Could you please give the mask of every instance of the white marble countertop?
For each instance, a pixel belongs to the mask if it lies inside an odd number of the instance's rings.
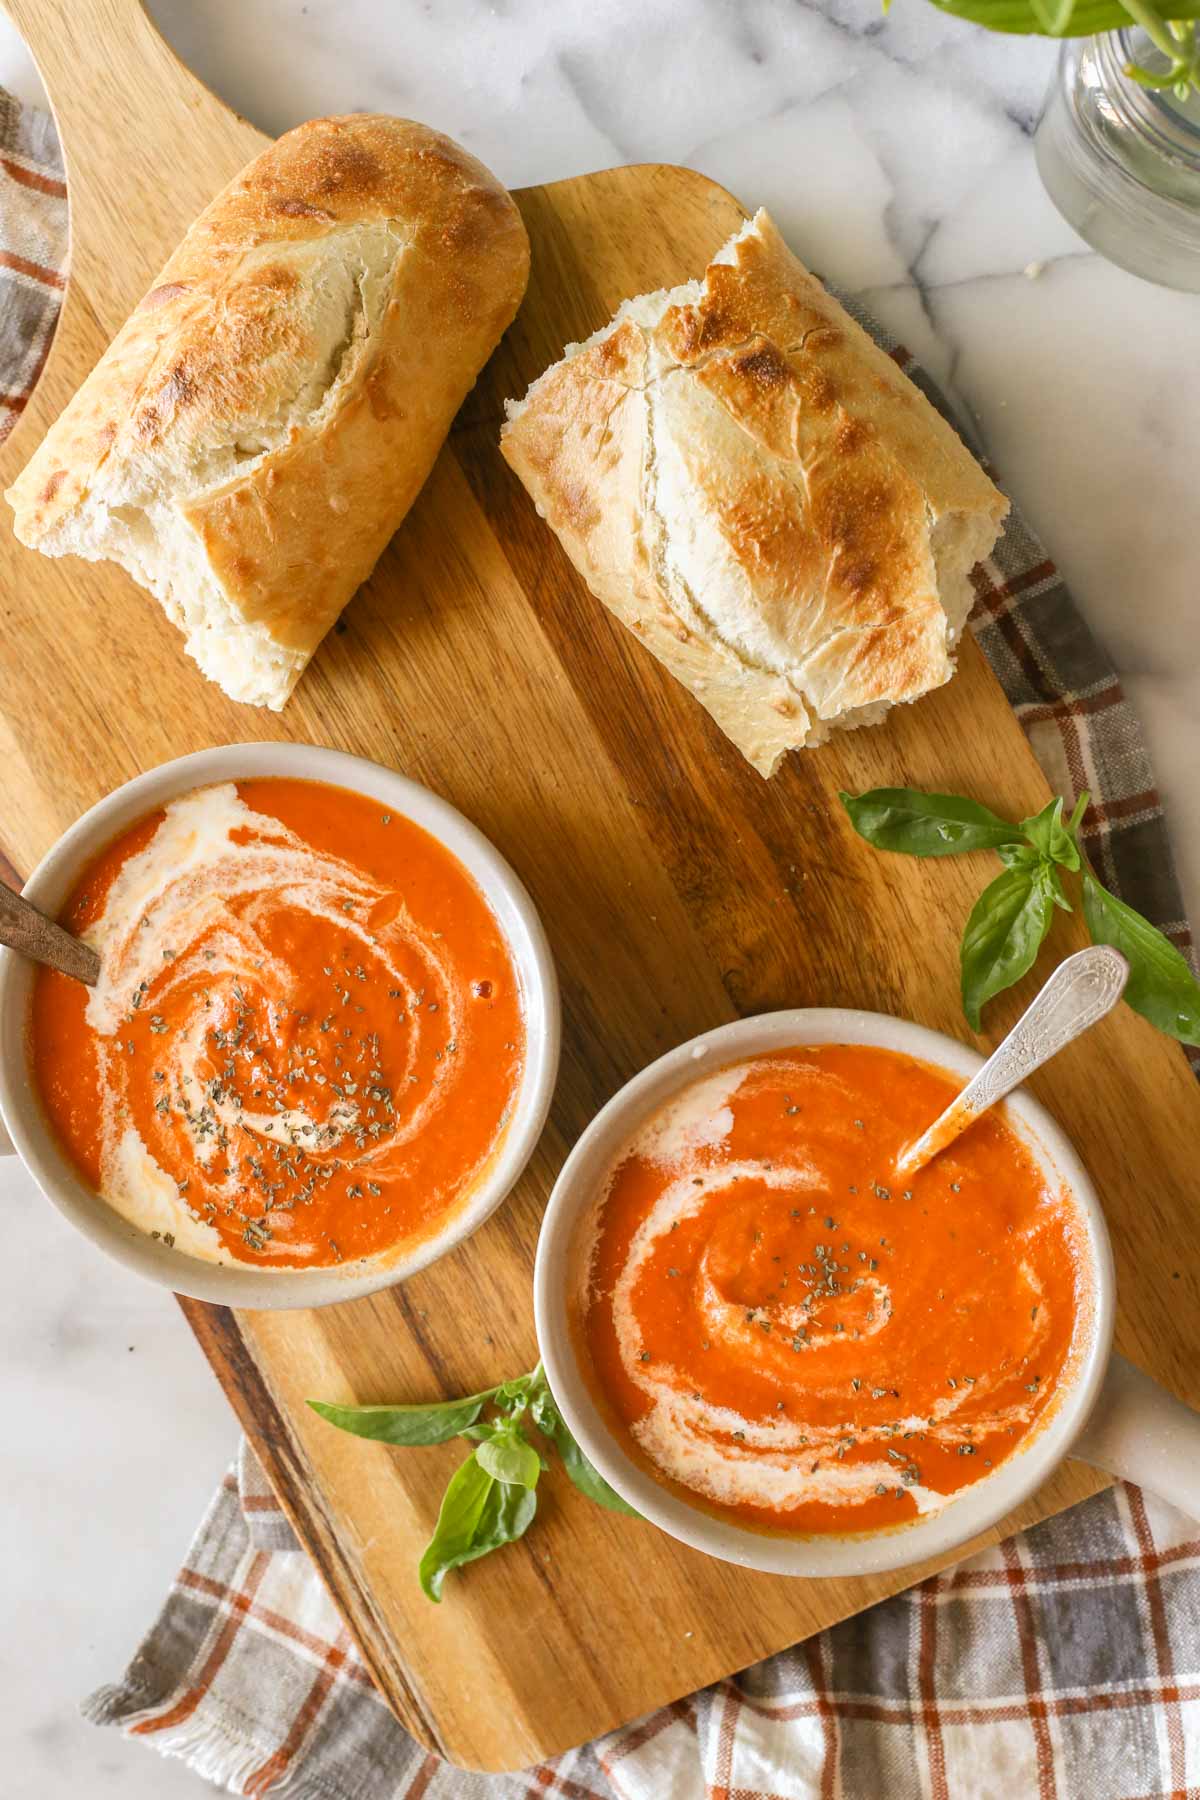
[[[1196,470],[1200,465],[1200,300],[1154,288],[1091,255],[1045,199],[1034,166],[1030,137],[1056,52],[1047,44],[993,37],[943,17],[922,0],[897,0],[886,22],[873,0],[365,0],[151,0],[166,36],[217,92],[262,128],[277,132],[312,114],[376,107],[427,120],[462,140],[513,186],[635,160],[687,162],[719,179],[748,204],[766,203],[807,263],[866,300],[971,410],[993,459],[1110,649],[1147,728],[1194,918],[1200,916],[1200,613],[1196,600]],[[165,1800],[202,1789],[196,1777],[77,1719],[78,1697],[120,1670],[155,1608],[235,1442],[235,1426],[172,1301],[112,1268],[65,1228],[11,1162],[0,1169],[0,1201],[10,1224],[0,1273],[0,1399],[7,1427],[0,1509],[6,1552],[0,1578],[0,1789],[8,1800]],[[37,79],[9,27],[0,21],[0,84],[37,99]]]

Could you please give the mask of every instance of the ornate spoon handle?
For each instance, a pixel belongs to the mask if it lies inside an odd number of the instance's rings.
[[[1129,972],[1124,956],[1110,946],[1093,946],[1068,957],[1053,974],[1009,1034],[945,1112],[897,1160],[897,1174],[910,1177],[962,1133],[982,1113],[994,1105],[1052,1057],[1106,1015],[1121,997]]]

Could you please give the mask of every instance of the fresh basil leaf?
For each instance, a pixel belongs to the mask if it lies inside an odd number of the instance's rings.
[[[536,1514],[537,1500],[534,1490],[517,1484],[497,1483],[491,1500],[485,1510],[485,1522],[487,1530],[493,1540],[487,1548],[497,1548],[522,1536]]]
[[[554,1439],[568,1476],[576,1487],[589,1498],[607,1509],[639,1517],[637,1513],[604,1479],[587,1458],[564,1422],[560,1420]]]
[[[484,1470],[473,1453],[458,1468],[447,1485],[433,1535],[421,1558],[418,1571],[421,1585],[430,1600],[439,1601],[445,1574],[471,1558],[484,1512],[495,1486],[494,1478]]]
[[[997,853],[1006,867],[1035,867],[1043,861],[1042,853],[1028,842],[997,847]]]
[[[1074,8],[1074,0],[1029,0],[1032,7],[1046,35],[1059,36],[1067,33]]]
[[[859,834],[876,848],[924,857],[944,856],[1020,843],[1022,834],[1018,827],[1003,820],[983,805],[962,796],[931,794],[909,789],[880,788],[855,796],[842,792],[839,796]]]
[[[1054,906],[1069,913],[1074,910],[1064,891],[1059,867],[1051,861],[1043,864],[1043,877],[1048,887]]]
[[[503,1383],[496,1391],[494,1397],[494,1404],[509,1417],[516,1418],[526,1410],[533,1381],[533,1375],[529,1374],[518,1379]]]
[[[504,1382],[494,1391],[497,1404],[504,1404],[511,1400],[526,1397],[533,1385],[535,1372]]]
[[[548,1388],[543,1385],[532,1394],[531,1409],[534,1422],[538,1429],[545,1436],[553,1440],[562,1424],[561,1418]]]
[[[1026,35],[1055,35],[1031,0],[932,0],[939,10],[981,25],[993,31]],[[1130,18],[1127,9],[1117,0],[1077,0],[1068,19],[1071,35],[1083,36],[1126,27]],[[1200,0],[1170,0],[1154,10],[1162,17],[1177,20],[1192,19],[1200,16]]]
[[[472,1561],[522,1537],[537,1513],[537,1494],[532,1488],[517,1484],[496,1481],[485,1505],[470,1552],[462,1558],[463,1563]]]
[[[435,1532],[418,1565],[421,1585],[429,1599],[439,1602],[445,1574],[522,1537],[536,1514],[536,1494],[529,1488],[496,1480],[480,1467],[474,1455],[461,1466],[447,1487]]]
[[[529,1489],[535,1487],[542,1468],[539,1455],[518,1430],[498,1433],[480,1444],[475,1454],[480,1466],[498,1481],[516,1484]]]
[[[1059,795],[1049,803],[1041,813],[1021,821],[1020,829],[1032,846],[1048,859],[1071,870],[1080,868],[1080,854],[1072,831],[1062,822],[1063,800]]]
[[[1200,1045],[1200,986],[1183,956],[1148,920],[1106,890],[1086,868],[1083,877],[1083,910],[1093,942],[1114,946],[1125,956],[1131,970],[1123,998],[1162,1031],[1186,1044]]]
[[[980,895],[968,919],[961,945],[961,985],[964,1010],[973,1029],[980,1030],[980,1011],[986,1001],[1015,982],[1030,969],[1047,932],[1053,909],[1053,886],[1044,863],[1035,867],[1021,865],[1005,869]]]
[[[489,1392],[433,1404],[392,1406],[378,1405],[361,1406],[339,1405],[309,1399],[308,1405],[320,1416],[339,1428],[359,1436],[399,1446],[433,1445],[446,1441],[473,1425],[490,1396]]]

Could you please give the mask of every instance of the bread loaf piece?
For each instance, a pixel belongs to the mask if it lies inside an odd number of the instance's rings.
[[[8,493],[19,539],[43,552],[114,560],[158,597],[202,670],[236,700],[280,709],[328,627],[373,566],[423,484],[459,406],[520,303],[528,273],[528,240],[513,200],[488,170],[447,138],[421,125],[383,115],[314,120],[288,133],[246,168],[205,210]]]
[[[972,597],[970,570],[992,548],[1008,505],[956,435],[896,365],[791,254],[768,216],[762,211],[724,247],[700,282],[626,301],[610,324],[547,371],[509,411],[501,448],[590,588],[697,697],[757,770],[769,777],[789,749],[820,744],[832,729],[875,723],[897,702],[914,700],[947,680]]]

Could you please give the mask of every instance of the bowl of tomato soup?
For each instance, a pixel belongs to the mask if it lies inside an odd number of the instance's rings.
[[[181,759],[126,785],[80,820],[35,873],[25,893],[98,950],[102,973],[93,989],[8,955],[0,980],[0,1028],[5,1034],[0,1103],[15,1145],[59,1210],[119,1260],[185,1293],[244,1306],[314,1305],[358,1295],[407,1276],[461,1241],[500,1203],[525,1165],[543,1125],[557,1068],[559,1016],[553,964],[532,901],[496,849],[444,800],[394,772],[341,753],[292,745],[240,745]]]
[[[595,1119],[561,1172],[544,1220],[534,1281],[539,1343],[553,1393],[578,1440],[607,1479],[637,1510],[686,1544],[746,1566],[793,1575],[863,1573],[939,1556],[995,1524],[1041,1483],[1092,1415],[1110,1359],[1113,1312],[1112,1258],[1098,1202],[1082,1164],[1047,1112],[1021,1092],[983,1119],[912,1179],[896,1177],[896,1160],[978,1068],[980,1057],[944,1036],[882,1015],[819,1008],[735,1022],[680,1047],[633,1079]],[[1124,1364],[1144,1407],[1149,1389],[1189,1438],[1192,1472],[1199,1468],[1197,1417]],[[1136,1434],[1136,1406],[1125,1406],[1124,1445]]]

